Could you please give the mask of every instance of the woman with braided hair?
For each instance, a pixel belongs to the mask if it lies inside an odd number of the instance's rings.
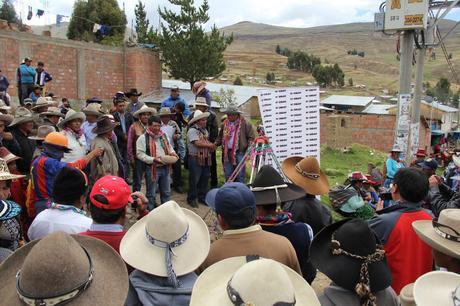
[[[322,306],[346,305],[351,306],[395,306],[399,305],[396,294],[391,287],[392,280],[391,272],[386,260],[385,252],[374,232],[369,228],[368,224],[360,219],[346,219],[326,227],[314,237],[310,253],[312,264],[320,271],[328,276],[333,282],[327,287],[319,298]]]

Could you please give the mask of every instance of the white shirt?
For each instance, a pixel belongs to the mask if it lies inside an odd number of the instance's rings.
[[[91,227],[92,219],[74,211],[70,210],[46,209],[37,215],[30,227],[28,231],[28,236],[30,240],[40,239],[52,233],[61,231],[70,234],[76,234],[87,231]]]
[[[93,123],[88,123],[90,122],[86,121],[82,124],[82,129],[83,129],[86,140],[87,146],[87,151],[90,151],[92,142],[96,137],[97,135],[91,131],[97,126],[97,122]]]
[[[69,163],[70,162],[74,162],[78,160],[83,159],[86,155],[87,150],[87,146],[86,139],[84,133],[78,140],[73,133],[64,130],[64,131],[60,132],[65,135],[68,141],[68,146],[72,151],[68,153],[65,153],[63,159],[62,157],[61,161]]]
[[[154,160],[152,152],[149,156],[146,153],[146,143],[145,134],[144,134],[140,136],[139,137],[136,142],[136,157],[143,162],[149,165],[153,164]],[[165,152],[160,142],[159,138],[155,140],[156,144],[156,157],[160,157],[165,155]],[[175,153],[175,152],[168,139],[169,154]]]
[[[170,145],[174,143],[173,136],[175,131],[174,127],[168,124],[162,124],[161,129],[161,131],[167,135]]]

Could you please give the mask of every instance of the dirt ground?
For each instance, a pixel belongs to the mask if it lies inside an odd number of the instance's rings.
[[[211,237],[211,241],[217,240],[220,234],[217,224],[216,219],[214,214],[207,206],[200,204],[198,208],[193,208],[187,204],[186,197],[186,193],[182,194],[172,192],[171,200],[175,201],[181,206],[185,208],[189,209],[193,211],[197,214],[205,221],[208,226]],[[329,285],[330,281],[323,273],[318,272],[315,280],[312,285],[313,288],[317,294],[321,293],[324,289],[326,287]],[[136,217],[132,213],[129,218],[128,227],[129,227],[136,222]],[[159,201],[159,197],[157,193],[157,201]]]

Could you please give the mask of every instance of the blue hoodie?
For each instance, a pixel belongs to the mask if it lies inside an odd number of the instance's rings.
[[[184,114],[185,117],[188,117],[190,114],[190,112],[188,104],[183,98],[179,96],[175,100],[170,96],[162,102],[161,105],[162,109],[164,107],[170,108],[170,109],[175,107],[176,104],[181,102],[182,103],[185,105]]]
[[[19,68],[20,70],[21,80],[21,84],[34,84],[34,79],[36,74],[36,70],[32,66],[28,66],[24,64],[21,64]]]

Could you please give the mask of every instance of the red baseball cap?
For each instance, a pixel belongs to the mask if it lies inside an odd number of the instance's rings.
[[[133,201],[131,195],[131,191],[129,185],[122,178],[115,176],[104,176],[95,182],[90,194],[90,200],[93,205],[99,208],[109,210],[115,210],[120,209],[124,207]],[[108,204],[102,203],[96,200],[95,197],[96,195],[100,195],[105,197],[108,201]]]

